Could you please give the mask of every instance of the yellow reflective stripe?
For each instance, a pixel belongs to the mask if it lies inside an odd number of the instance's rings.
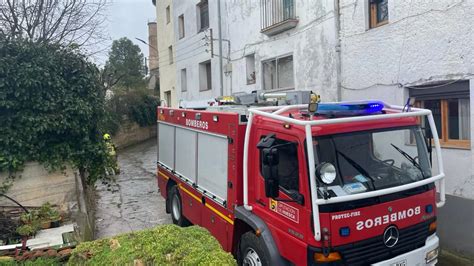
[[[180,184],[179,183],[179,188],[188,194],[196,200],[200,202],[201,202],[201,199],[200,198],[196,196],[188,190],[183,186]]]
[[[170,178],[167,176],[162,172],[158,171],[159,175],[161,175],[164,179],[168,180]]]
[[[233,225],[234,223],[234,221],[220,212],[208,203],[205,203],[205,206],[229,223]],[[196,200],[200,202],[201,202],[201,199],[192,193],[183,186],[183,185],[180,184],[178,185],[181,190],[188,194]]]
[[[229,223],[233,225],[234,224],[233,220],[226,216],[210,205],[211,204],[206,203],[205,206],[207,207],[218,215]]]

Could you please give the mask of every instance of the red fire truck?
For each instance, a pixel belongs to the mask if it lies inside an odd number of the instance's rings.
[[[439,242],[436,232],[436,212],[445,202],[444,176],[440,145],[432,114],[429,110],[391,105],[378,101],[320,103],[317,96],[308,92],[258,93],[223,99],[224,105],[197,108],[158,108],[158,186],[174,223],[181,226],[193,224],[205,227],[216,237],[225,250],[233,253],[240,264],[247,265],[397,265],[434,265],[437,261]]]

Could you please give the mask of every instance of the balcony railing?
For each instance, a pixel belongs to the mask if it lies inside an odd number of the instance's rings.
[[[294,27],[298,24],[298,20],[296,17],[295,6],[295,0],[260,0],[261,16],[261,32],[267,35],[274,35]]]

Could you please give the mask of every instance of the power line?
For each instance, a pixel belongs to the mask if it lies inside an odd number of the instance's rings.
[[[171,44],[169,45],[175,47],[175,48],[180,50],[185,49],[203,40],[201,39],[200,39],[187,45],[181,48],[177,48],[179,47],[175,44]],[[168,52],[168,46],[167,48],[159,49],[155,49],[158,53],[159,54],[165,53]],[[152,47],[154,46],[149,45]]]
[[[189,51],[190,52],[196,52],[196,53],[186,57],[180,59],[176,59],[179,57],[183,55],[184,54],[182,54],[177,57],[173,57],[175,60],[172,61],[171,64],[178,63],[176,62],[181,62],[181,61],[189,59],[200,54],[206,53],[204,49],[204,51],[201,51],[198,49]],[[170,65],[170,60],[168,59],[166,60],[160,60],[159,66],[162,67],[164,67]],[[202,47],[197,47],[200,48],[205,46],[200,46]]]
[[[404,49],[406,38],[406,34],[408,30],[409,23],[409,20],[406,20],[403,36],[402,43],[399,60],[398,65],[397,78],[397,82],[399,82],[401,68],[402,58],[403,60]],[[412,6],[413,0],[410,0],[410,2],[408,10],[408,17],[410,17],[410,14]]]
[[[168,64],[173,63],[179,62],[190,58],[202,53],[202,51],[199,51],[200,48],[210,46],[211,38],[205,34],[204,33],[204,37],[193,42],[187,45],[183,48],[178,48],[177,46],[174,52],[172,60],[169,59],[169,49],[167,49],[166,54],[168,55],[168,59],[163,60],[159,60],[160,67],[161,66],[165,66],[167,62]],[[190,56],[179,59],[181,57],[187,54],[189,54],[195,52],[197,51],[197,53]],[[194,48],[192,49],[178,54],[178,51],[179,52],[188,48],[190,47]],[[210,52],[207,49],[203,52],[208,53]],[[193,47],[193,46],[197,43],[198,47]],[[201,41],[205,41],[204,43],[200,44]]]
[[[176,50],[173,54],[173,58],[175,59],[178,59],[179,57],[183,57],[182,56],[196,51],[203,47],[205,47],[205,45],[200,45],[198,46],[193,49],[186,52],[185,52],[178,54],[177,54]],[[169,58],[170,53],[167,53],[168,57]],[[165,60],[161,60],[164,62],[167,60],[165,58]],[[169,60],[168,58],[168,62]]]
[[[186,48],[191,46],[194,44],[204,40],[207,38],[209,38],[207,35],[207,30],[205,31],[199,32],[199,33],[188,38],[178,40],[179,42],[170,43],[170,47],[172,44],[172,46],[176,47],[176,49],[186,49]],[[160,53],[163,53],[168,51],[168,47],[165,48],[159,49],[156,50]],[[188,42],[191,40],[196,37],[200,37],[192,42]],[[199,34],[202,33],[204,34]]]
[[[376,87],[391,87],[396,86],[400,88],[415,89],[430,89],[442,87],[450,85],[469,78],[470,77],[474,76],[474,74],[470,73],[465,73],[467,74],[462,74],[459,78],[444,83],[440,83],[433,85],[429,86],[425,86],[421,84],[419,85],[410,85],[417,82],[412,82],[403,84],[399,83],[378,83],[372,84],[368,86],[356,88],[351,87],[347,87],[343,85],[341,85],[342,88],[346,90],[359,91],[365,90]]]

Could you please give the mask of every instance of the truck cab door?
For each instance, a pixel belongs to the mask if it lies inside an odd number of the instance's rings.
[[[268,186],[268,156],[268,149],[263,149],[261,145],[255,149],[259,162],[254,170],[255,182],[255,200],[254,211],[264,220],[271,231],[275,241],[280,250],[281,255],[291,261],[296,262],[306,263],[306,239],[310,231],[309,228],[311,213],[309,206],[310,200],[306,174],[307,170],[304,149],[304,142],[301,142],[297,137],[280,133],[272,133],[262,131],[259,135],[261,139],[260,145],[264,139],[269,136],[273,138],[267,146],[273,146],[271,158],[276,165],[276,169],[273,169],[273,175],[276,175],[278,185],[276,193],[272,196],[269,196]]]

